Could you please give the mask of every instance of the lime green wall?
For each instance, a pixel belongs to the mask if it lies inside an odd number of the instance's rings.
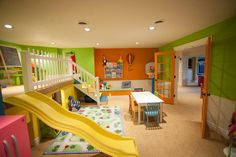
[[[33,49],[36,50],[53,53],[62,53],[62,50],[58,48],[48,47],[36,46],[22,45],[14,43],[4,41],[0,40],[0,45],[4,46],[15,47],[18,51],[19,52],[23,51],[28,49],[33,50]]]
[[[66,48],[62,49],[60,48],[46,47],[36,46],[22,45],[14,43],[3,41],[0,40],[0,45],[5,46],[14,47],[20,52],[24,50],[30,49],[31,50],[37,50],[46,52],[62,54],[68,52],[74,52],[76,57],[76,62],[81,66],[92,74],[94,75],[95,71],[94,64],[94,48]]]
[[[173,51],[173,48],[180,45],[200,39],[208,36],[212,36],[212,52],[210,68],[210,90],[211,94],[231,99],[236,99],[236,69],[235,71],[236,65],[236,16],[214,25],[207,28],[194,33],[172,42],[163,46],[159,48],[159,51]]]
[[[76,63],[77,63],[89,72],[94,75],[95,73],[94,56],[94,48],[67,48],[62,50],[63,53],[69,52],[73,52],[75,55],[76,59]]]
[[[15,43],[12,43],[0,40],[0,46],[4,46],[13,47],[17,49],[19,53],[20,51],[21,53],[22,48],[20,47],[21,46]]]
[[[50,53],[55,53],[62,54],[62,50],[59,48],[47,47],[35,46],[21,45],[20,46],[22,50],[25,50],[30,49],[32,52],[33,48],[35,50],[37,50]]]

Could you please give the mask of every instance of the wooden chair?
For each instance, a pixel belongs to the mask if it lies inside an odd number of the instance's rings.
[[[130,93],[129,97],[129,101],[130,99],[129,104],[129,111],[132,116],[132,102],[130,101],[134,101]],[[142,92],[145,90],[142,88],[134,88],[133,92]]]
[[[133,119],[136,119],[136,113],[138,113],[138,105],[136,101],[135,101],[131,95],[130,96],[130,109],[129,109]],[[143,109],[141,106],[141,112],[140,112],[142,116],[143,114]]]

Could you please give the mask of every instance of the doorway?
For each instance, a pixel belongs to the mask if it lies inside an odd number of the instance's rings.
[[[176,47],[174,49],[176,53],[175,68],[175,77],[176,75],[175,84],[175,98],[174,102],[180,104],[186,105],[190,111],[193,115],[193,120],[201,123],[202,129],[202,137],[205,137],[206,121],[207,102],[208,90],[208,80],[210,53],[211,39],[207,37],[207,38],[202,39],[189,43]],[[188,105],[193,105],[191,106],[187,106]]]
[[[197,122],[201,123],[201,112],[202,106],[201,91],[201,87],[203,84],[204,72],[205,50],[205,45],[200,46],[186,49],[182,51],[176,52],[177,57],[178,61],[178,67],[179,67],[177,72],[179,77],[177,81],[177,86],[178,86],[176,91],[177,95],[176,99],[177,103],[183,105],[190,110],[192,109],[193,111],[191,116],[191,120]]]

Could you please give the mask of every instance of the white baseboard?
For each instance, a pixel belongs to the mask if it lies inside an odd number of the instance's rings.
[[[215,124],[213,122],[207,121],[207,123],[210,129],[214,130],[215,131],[219,134],[223,136],[224,138],[229,139],[228,134],[228,130],[222,129],[224,128],[219,127]]]

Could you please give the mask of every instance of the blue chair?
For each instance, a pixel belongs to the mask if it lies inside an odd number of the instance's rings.
[[[149,127],[149,122],[150,122],[149,118],[152,117],[155,119],[156,119],[156,123],[157,127],[159,127],[160,117],[160,105],[155,103],[150,103],[149,105],[148,103],[144,110],[144,121],[147,129],[148,125]]]

